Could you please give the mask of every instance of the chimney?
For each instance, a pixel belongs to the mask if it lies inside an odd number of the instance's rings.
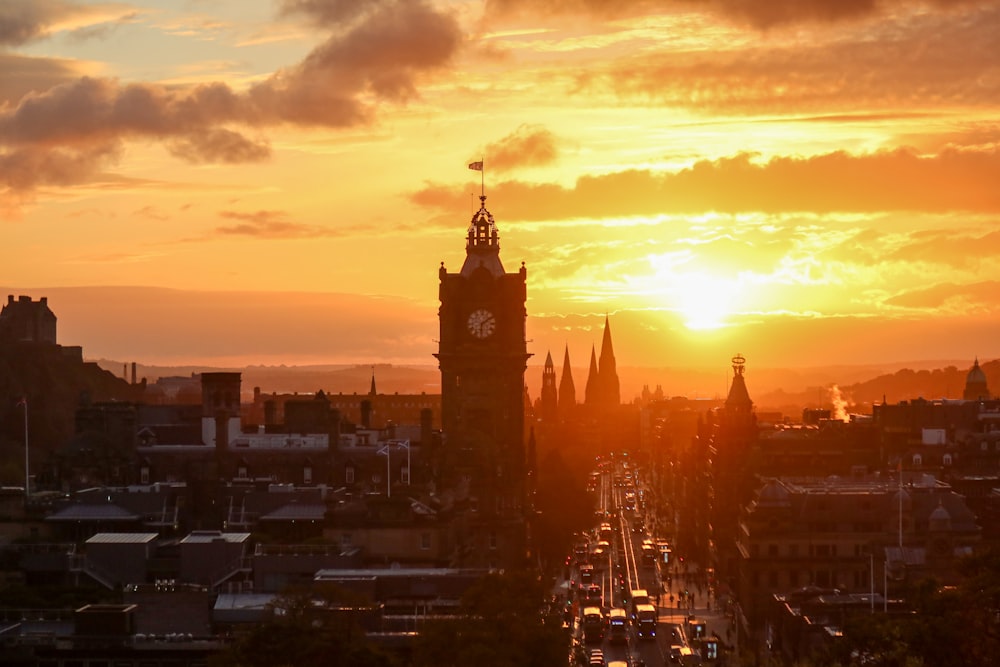
[[[131,385],[135,385],[137,381],[137,363],[132,361],[131,368]]]

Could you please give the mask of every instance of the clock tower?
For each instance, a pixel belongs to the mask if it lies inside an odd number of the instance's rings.
[[[505,271],[499,255],[499,238],[493,216],[485,207],[486,196],[480,196],[481,207],[473,216],[467,233],[465,262],[458,273],[448,273],[443,262],[439,271],[439,349],[436,355],[441,373],[443,443],[438,472],[443,485],[468,502],[467,524],[457,531],[457,566],[509,567],[522,563],[526,555],[526,460],[524,426],[524,378],[528,357],[526,338],[526,270],[523,264],[515,274]]]

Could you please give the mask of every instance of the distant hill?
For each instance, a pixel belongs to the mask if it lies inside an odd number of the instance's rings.
[[[948,360],[902,362],[877,365],[838,365],[792,369],[747,367],[746,375],[748,388],[758,411],[776,411],[796,419],[804,407],[831,407],[835,398],[832,388],[837,387],[840,399],[860,411],[868,411],[870,405],[883,399],[893,402],[915,398],[960,398],[971,362]],[[136,376],[153,382],[158,378],[214,371],[240,371],[243,375],[243,392],[248,397],[256,386],[266,393],[313,393],[321,389],[328,393],[368,393],[373,372],[372,365],[249,366],[245,368],[189,366],[152,366],[139,364]],[[726,396],[733,369],[726,363],[715,370],[675,368],[619,367],[623,402],[631,402],[640,396],[644,386],[653,392],[659,385],[666,396],[713,398]],[[402,366],[380,364],[373,366],[378,393],[440,393],[440,373],[436,366]],[[541,365],[531,365],[526,373],[529,396],[534,400],[540,395]],[[1000,394],[1000,359],[981,364],[993,391]],[[101,359],[96,363],[121,377],[130,377],[131,369],[121,362]],[[573,377],[579,393],[586,382],[587,369],[573,367]]]
[[[380,393],[424,393],[435,394],[440,392],[440,371],[434,366],[396,366],[389,364],[363,365],[253,366],[244,368],[196,366],[156,366],[137,364],[136,373],[138,379],[146,378],[150,384],[163,377],[185,377],[204,372],[242,372],[242,389],[244,396],[252,396],[253,388],[258,387],[265,393],[314,393],[322,389],[325,393],[368,394],[374,372],[376,389]],[[102,359],[95,362],[100,366],[123,377],[131,377],[131,367],[121,362]]]

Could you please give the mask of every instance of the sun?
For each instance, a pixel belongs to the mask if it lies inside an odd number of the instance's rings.
[[[731,314],[736,298],[737,287],[735,283],[702,273],[687,274],[678,284],[675,307],[686,327],[691,330],[700,331],[720,329],[728,325],[728,319]]]

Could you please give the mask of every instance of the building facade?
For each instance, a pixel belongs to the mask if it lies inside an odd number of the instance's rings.
[[[508,273],[501,262],[498,230],[482,195],[480,208],[473,216],[467,233],[466,257],[460,271],[451,274],[442,264],[439,271],[440,333],[437,357],[441,374],[441,415],[444,437],[436,467],[442,484],[468,500],[466,542],[460,548],[459,560],[462,565],[496,566],[522,561],[525,556],[526,458],[524,412],[524,378],[528,357],[526,337],[526,269],[523,264],[516,273]]]

